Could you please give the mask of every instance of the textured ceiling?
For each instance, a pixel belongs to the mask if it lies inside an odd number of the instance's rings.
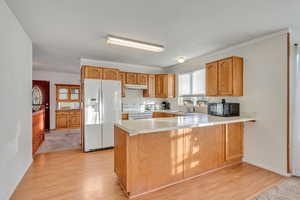
[[[289,27],[300,28],[300,0],[229,0],[225,1],[215,0],[190,0],[186,1],[178,0],[108,0],[104,1],[92,0],[5,0],[15,14],[33,41],[34,69],[70,72],[79,72],[79,58],[86,58],[160,67],[164,67],[176,64],[176,56],[185,56],[189,58],[197,56],[272,32]],[[107,45],[104,38],[109,34],[164,45],[166,50],[161,53],[156,53],[123,47]]]

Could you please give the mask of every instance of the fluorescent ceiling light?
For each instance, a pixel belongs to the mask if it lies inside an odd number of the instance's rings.
[[[109,35],[108,37],[107,35],[107,43],[110,44],[118,45],[128,47],[134,48],[151,51],[156,52],[160,52],[164,51],[164,47],[160,45],[153,44],[139,41],[129,39],[118,37],[113,36]]]
[[[185,61],[185,57],[181,56],[179,57],[176,58],[176,59],[178,63],[184,63]]]

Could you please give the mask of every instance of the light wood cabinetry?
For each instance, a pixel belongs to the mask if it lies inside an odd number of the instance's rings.
[[[137,78],[137,84],[140,85],[147,85],[148,83],[148,74],[138,73]]]
[[[160,118],[175,117],[182,116],[184,115],[171,113],[161,112],[153,112],[152,117],[155,118]]]
[[[230,161],[236,159],[241,159],[243,155],[243,130],[244,124],[242,123],[233,123],[231,124],[227,124],[226,126],[226,130],[225,135],[226,133],[225,139],[226,143],[225,145],[226,149],[225,156],[226,161]]]
[[[125,89],[126,77],[126,73],[124,72],[119,72],[119,79],[121,82],[121,96],[124,97],[125,97]]]
[[[103,68],[103,75],[102,79],[105,80],[119,80],[119,71],[118,69],[108,68]]]
[[[243,96],[243,58],[237,57],[231,57],[214,62],[206,64],[206,95],[209,96]]]
[[[80,85],[72,85],[60,84],[56,84],[56,101],[59,102],[79,102],[80,100]]]
[[[80,128],[80,110],[56,110],[56,129],[67,129]]]
[[[175,90],[175,75],[173,74],[158,74],[160,75],[155,75],[155,89],[156,97],[159,98],[172,98],[176,96]]]
[[[128,120],[128,114],[127,113],[123,113],[121,117],[123,121],[124,120]]]
[[[184,143],[185,141],[184,158],[184,173],[185,177],[191,177],[204,172],[221,166],[224,161],[224,134],[223,136],[224,127],[221,125],[217,126],[211,126],[198,128],[188,129],[185,130],[185,138]]]
[[[155,98],[155,75],[153,75],[149,74],[148,77],[147,85],[147,89],[145,90],[143,90],[143,95],[144,97],[148,97]]]
[[[32,113],[32,154],[34,155],[44,140],[45,124],[44,125],[45,117],[45,110],[44,108],[40,110]]]
[[[143,97],[162,98],[172,98],[176,96],[176,82],[175,84],[176,79],[174,74],[158,74],[160,75],[149,74],[130,72],[121,72],[117,69],[111,68],[104,68],[93,66],[89,66],[85,65],[81,67],[81,80],[88,79],[92,79],[115,80],[120,80],[122,84],[122,97],[125,97],[125,84],[138,85],[146,85],[149,87],[143,91]]]
[[[126,84],[134,84],[134,85],[138,84],[138,78],[137,80],[138,74],[136,73],[130,72],[126,72]]]
[[[214,62],[212,63],[206,64],[206,95],[209,96],[217,96],[218,94],[218,62]]]
[[[83,72],[83,74],[84,78],[91,79],[102,79],[103,69],[99,67],[93,66],[82,66]]]
[[[180,181],[188,180],[192,177],[207,173],[212,170],[217,170],[235,163],[240,163],[243,155],[242,147],[243,123],[234,123],[232,124],[220,125],[203,127],[179,129],[170,131],[165,131],[129,136],[127,132],[115,126],[115,171],[120,181],[120,183],[129,197],[134,197],[143,193],[162,188]],[[153,151],[153,147],[159,147],[159,151]]]

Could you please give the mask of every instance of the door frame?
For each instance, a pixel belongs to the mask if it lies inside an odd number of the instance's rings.
[[[46,105],[45,110],[45,122],[44,126],[46,131],[49,131],[50,129],[50,119],[51,115],[50,110],[50,81],[40,80],[32,80],[32,89],[35,85],[40,86],[46,87],[48,88],[48,92],[46,93],[48,93],[47,98],[48,105]]]

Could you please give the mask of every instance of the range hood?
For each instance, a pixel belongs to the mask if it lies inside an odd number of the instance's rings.
[[[129,89],[142,90],[148,89],[147,86],[148,85],[139,85],[129,84],[125,84],[125,88]]]

